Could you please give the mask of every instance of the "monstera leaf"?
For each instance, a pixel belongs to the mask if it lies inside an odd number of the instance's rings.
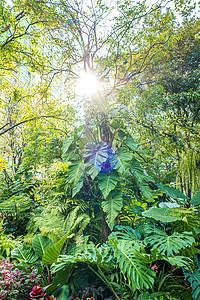
[[[172,187],[167,186],[162,184],[156,184],[156,185],[160,190],[164,192],[169,196],[174,199],[190,199],[180,191]]]
[[[42,257],[46,250],[53,245],[53,243],[48,237],[40,235],[38,235],[33,239],[32,243],[34,251],[36,252],[38,256]]]
[[[139,290],[148,289],[153,286],[155,277],[156,277],[156,273],[152,270],[151,270],[147,264],[146,264],[139,258],[134,255],[133,246],[132,242],[128,242],[123,240],[117,242],[117,239],[109,239],[109,241],[113,249],[121,270],[122,272],[133,285]]]
[[[190,202],[191,205],[199,205],[200,203],[200,189],[193,197]]]
[[[115,191],[116,192],[111,192],[107,198],[107,199],[102,202],[102,206],[103,210],[106,214],[106,218],[108,225],[112,231],[113,227],[115,218],[117,217],[123,205],[123,200],[121,194]]]
[[[107,197],[112,190],[114,189],[117,184],[119,180],[119,176],[117,172],[115,171],[112,172],[107,174],[103,173],[100,173],[98,177],[99,178],[98,185],[104,197],[104,198],[108,198]]]
[[[127,149],[123,148],[119,148],[118,151],[118,158],[117,156],[118,161],[117,170],[119,173],[126,174],[128,175],[129,174],[130,164],[132,158],[132,154]]]
[[[32,263],[36,262],[39,258],[39,257],[35,252],[31,246],[23,244],[17,248],[13,249],[11,252],[11,256],[14,258],[16,258],[28,263]]]
[[[85,169],[85,166],[83,161],[81,160],[76,160],[78,161],[73,161],[70,165],[68,169],[68,182],[72,183],[74,188],[75,187],[79,182],[84,173]]]
[[[182,218],[175,216],[170,216],[170,209],[168,208],[161,208],[153,207],[141,213],[145,217],[152,218],[156,220],[158,220],[162,222],[174,222],[178,220],[181,220]]]
[[[152,249],[156,249],[155,248],[159,249],[160,253],[169,256],[175,256],[173,255],[179,253],[180,250],[191,246],[195,241],[192,235],[192,232],[188,232],[178,233],[174,232],[172,235],[168,235],[165,231],[152,227],[151,230],[149,226],[148,232],[145,233],[149,235],[145,238],[145,242],[150,244],[152,247]]]
[[[132,228],[127,226],[119,225],[117,226],[116,227],[117,231],[113,231],[109,236],[109,238],[117,238],[117,240],[123,240],[127,242],[132,243],[134,249],[140,249],[140,248],[143,244],[143,240],[142,242],[139,238],[140,236],[138,232],[137,232]]]
[[[196,269],[192,272],[188,270],[184,270],[183,268],[183,272],[186,279],[187,278],[190,283],[192,287],[193,293],[193,299],[197,300],[200,299],[200,268]]]

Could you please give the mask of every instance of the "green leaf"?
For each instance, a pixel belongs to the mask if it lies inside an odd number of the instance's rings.
[[[141,183],[137,182],[138,186],[140,190],[143,195],[143,196],[147,197],[152,203],[154,200],[152,193],[151,195],[150,189],[147,183]]]
[[[38,235],[33,239],[32,243],[34,251],[36,252],[39,257],[42,257],[46,250],[53,245],[53,243],[48,237],[40,235]]]
[[[16,258],[28,263],[32,263],[36,262],[39,258],[39,257],[35,252],[31,246],[23,244],[23,245],[20,246],[16,248],[11,251],[11,256],[14,258]]]
[[[187,278],[190,283],[192,287],[193,293],[193,295],[192,295],[195,300],[199,300],[200,298],[200,268],[196,269],[192,272],[188,270],[184,270],[183,268],[183,272],[186,279]]]
[[[116,192],[111,192],[107,198],[107,199],[102,202],[102,206],[103,210],[106,214],[106,220],[111,230],[113,229],[114,221],[115,219],[118,215],[123,205],[123,200],[121,194],[115,191]]]
[[[126,144],[131,150],[136,151],[138,146],[138,145],[134,140],[130,134],[128,134],[125,142]]]
[[[162,222],[174,222],[178,220],[182,220],[182,218],[181,217],[173,216],[169,216],[170,210],[169,208],[161,208],[153,207],[141,213],[145,217],[152,218],[156,220],[158,220]]]
[[[159,249],[160,253],[169,256],[175,256],[173,255],[179,253],[180,250],[191,246],[195,241],[192,235],[192,232],[187,232],[179,233],[175,232],[171,235],[169,235],[163,230],[158,229],[153,227],[146,229],[146,234],[148,234],[149,235],[145,238],[145,242],[150,244],[152,247],[152,249],[156,249],[155,248]]]
[[[76,188],[76,186],[80,180],[84,173],[85,168],[84,163],[82,160],[77,160],[79,161],[73,161],[70,165],[68,169],[68,182],[72,183],[74,188],[75,186]]]
[[[160,184],[156,184],[156,185],[160,190],[164,192],[169,196],[174,199],[190,199],[180,191],[176,189],[175,188]]]
[[[193,262],[190,258],[183,256],[176,256],[174,257],[163,257],[164,260],[169,262],[172,266],[175,265],[182,268],[191,268],[192,264],[193,266]]]
[[[63,285],[57,289],[54,293],[54,296],[60,300],[64,300],[68,299],[69,293],[69,286],[67,285]]]
[[[93,181],[99,173],[99,171],[98,171],[91,165],[92,164],[88,162],[86,165],[88,176],[89,174],[92,179]]]
[[[65,154],[68,150],[74,140],[74,134],[73,133],[70,135],[64,140],[63,145],[63,153]]]
[[[199,205],[200,203],[200,189],[193,197],[190,202],[191,205]]]
[[[105,199],[106,198],[112,190],[114,189],[117,184],[119,180],[119,176],[117,172],[115,171],[114,171],[110,173],[100,173],[98,177],[99,178],[98,185]]]
[[[128,242],[122,240],[117,243],[117,239],[109,239],[109,241],[115,253],[115,255],[119,264],[119,266],[124,276],[126,276],[130,283],[131,283],[139,290],[148,289],[153,286],[154,282],[154,278],[156,277],[156,273],[152,270],[150,269],[148,265],[144,263],[141,259],[135,256],[133,250],[133,246],[132,242]]]
[[[80,191],[83,186],[83,179],[81,178],[77,185],[72,189],[72,197],[73,197]]]
[[[129,173],[130,166],[130,162],[132,158],[132,155],[127,149],[123,148],[119,148],[118,151],[118,158],[117,156],[118,161],[117,170],[119,173],[126,174],[128,175]]]
[[[58,256],[59,256],[65,242],[68,236],[65,236],[56,243],[54,244],[46,250],[42,258],[42,262],[45,264],[50,265],[55,262],[57,261]]]
[[[106,143],[99,144],[97,145],[94,143],[88,143],[85,147],[85,156],[94,167],[96,170],[100,172],[102,168],[102,164],[108,159],[109,155],[108,156],[109,150],[109,145]]]
[[[123,240],[127,242],[131,242],[135,250],[136,249],[141,249],[139,248],[143,245],[143,241],[140,240],[138,236],[139,234],[131,227],[120,225],[119,225],[116,227],[118,231],[114,231],[109,235],[109,239],[116,238],[118,239],[116,240]]]

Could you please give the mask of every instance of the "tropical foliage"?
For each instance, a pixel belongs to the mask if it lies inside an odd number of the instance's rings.
[[[0,210],[1,217],[0,230],[0,299],[111,300],[149,299],[200,300],[200,264],[199,260],[200,238],[200,158],[199,149],[200,109],[199,92],[200,66],[199,23],[196,1],[158,1],[151,5],[146,1],[116,1],[115,5],[107,1],[47,1],[13,1],[12,5],[2,0],[0,4],[1,11],[0,48]],[[79,80],[86,78],[78,92]]]

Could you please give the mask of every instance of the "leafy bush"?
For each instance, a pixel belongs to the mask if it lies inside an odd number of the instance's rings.
[[[13,262],[11,263],[4,259],[5,260],[0,260],[0,279],[1,283],[0,288],[0,298],[1,300],[5,299],[14,300],[20,299],[21,300],[26,300],[29,293],[34,285],[39,283],[40,281],[40,275],[37,275],[37,270],[33,268],[29,269],[26,269],[26,271],[18,270],[20,269],[15,268],[15,264]]]

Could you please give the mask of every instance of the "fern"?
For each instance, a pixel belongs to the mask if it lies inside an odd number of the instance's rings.
[[[132,285],[139,290],[141,290],[144,288],[148,289],[153,286],[155,277],[156,277],[156,273],[150,269],[148,265],[146,264],[139,258],[134,255],[132,242],[127,242],[123,240],[119,241],[118,243],[116,239],[110,239],[109,241],[111,245],[112,246],[120,268],[122,272],[127,278]]]
[[[40,233],[47,236],[54,241],[55,241],[64,236],[67,235],[75,238],[82,233],[88,224],[90,220],[89,216],[81,211],[80,207],[77,207],[70,212],[66,218],[64,218],[63,214],[56,210],[55,208],[50,211],[46,210],[41,214],[37,216],[33,216],[29,223],[27,227],[30,234],[31,233]]]

